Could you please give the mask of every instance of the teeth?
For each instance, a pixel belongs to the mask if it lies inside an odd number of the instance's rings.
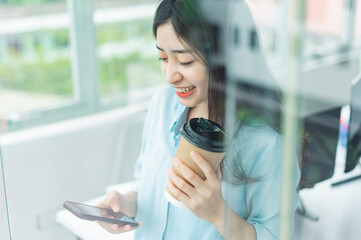
[[[186,93],[190,91],[196,87],[191,87],[189,88],[176,88],[176,90],[177,92]]]

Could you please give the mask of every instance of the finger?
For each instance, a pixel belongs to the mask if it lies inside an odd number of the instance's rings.
[[[173,158],[172,161],[174,166],[184,178],[187,181],[192,185],[196,187],[198,187],[203,181],[197,174],[181,161],[177,158]],[[180,189],[184,190],[181,188],[180,188]]]
[[[108,192],[107,198],[107,202],[110,208],[115,212],[119,212],[121,207],[120,205],[121,197],[119,193],[117,191],[113,190],[113,191]]]
[[[137,228],[138,227],[133,227],[128,224],[121,226],[120,226],[116,224],[112,224],[112,226],[114,229],[121,230],[123,232],[125,232],[133,230]]]
[[[99,209],[99,212],[102,217],[111,217],[115,218],[111,215],[110,215],[108,210],[106,210],[110,208],[110,205],[109,205],[106,197],[105,199],[97,204],[96,203],[96,207],[105,208],[103,209]]]
[[[99,225],[109,232],[115,234],[117,234],[125,232],[131,231],[142,226],[142,223],[138,223],[140,224],[136,227],[132,227],[128,224],[123,226],[119,226],[118,224],[104,222],[100,221],[96,221]]]
[[[100,202],[95,205],[98,207],[105,208],[109,208],[110,207],[108,203],[107,202],[107,197]]]
[[[124,226],[120,226],[116,224],[99,221],[96,221],[99,225],[109,232],[114,234],[121,233],[126,231],[130,231]]]
[[[174,185],[179,189],[192,198],[193,196],[194,198],[195,190],[193,186],[192,186],[186,181],[181,178],[175,173],[173,169],[168,169],[168,172],[169,178]]]
[[[220,166],[218,166],[218,168],[217,168],[215,173],[216,173],[217,178],[220,182],[222,179],[222,172]]]
[[[169,180],[167,182],[167,189],[172,196],[174,196],[182,202],[187,206],[190,200],[190,197],[179,189]]]
[[[191,154],[191,157],[194,161],[200,168],[204,173],[206,178],[206,179],[213,180],[217,178],[216,174],[212,167],[200,154],[195,151],[191,151],[190,156]]]

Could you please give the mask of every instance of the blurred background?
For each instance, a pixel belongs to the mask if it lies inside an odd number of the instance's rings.
[[[1,149],[0,220],[0,239],[20,239],[86,239],[68,224],[57,217],[64,200],[72,200],[82,202],[104,195],[107,186],[132,181],[134,165],[140,150],[140,139],[148,102],[154,91],[166,82],[160,71],[160,65],[151,28],[154,12],[159,1],[149,0],[0,0],[0,145]],[[300,100],[299,109],[300,125],[308,129],[322,129],[316,124],[330,123],[324,140],[311,143],[316,148],[309,151],[310,161],[303,164],[300,194],[303,200],[296,217],[295,239],[356,239],[360,234],[361,217],[352,209],[338,206],[361,206],[360,179],[346,184],[348,193],[338,191],[344,186],[330,187],[334,183],[356,176],[360,173],[359,159],[353,160],[353,164],[345,174],[351,98],[361,92],[352,92],[351,83],[361,71],[361,2],[354,0],[308,0],[303,2],[304,14],[301,19],[302,31],[301,37],[302,47],[299,53],[300,71],[298,82]],[[259,38],[272,70],[282,86],[287,84],[285,73],[288,67],[284,48],[288,39],[285,22],[288,16],[287,0],[246,0],[258,28]],[[329,205],[323,203],[330,199],[336,199]],[[251,42],[249,46],[250,52],[253,46]]]

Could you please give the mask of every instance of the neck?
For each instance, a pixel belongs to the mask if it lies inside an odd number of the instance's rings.
[[[193,118],[203,118],[207,119],[209,118],[208,109],[208,102],[204,102],[196,106],[189,109],[188,116],[188,120],[192,119]]]

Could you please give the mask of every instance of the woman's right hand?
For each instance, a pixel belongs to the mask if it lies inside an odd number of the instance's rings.
[[[108,192],[107,196],[104,200],[97,204],[98,207],[106,208],[110,208],[115,212],[121,212],[128,216],[130,215],[130,211],[129,207],[128,202],[125,196],[114,190],[109,192]],[[106,230],[111,233],[116,234],[130,231],[135,229],[141,226],[143,224],[139,223],[138,227],[132,227],[129,225],[120,226],[116,224],[112,223],[105,222],[99,221],[95,221]]]

